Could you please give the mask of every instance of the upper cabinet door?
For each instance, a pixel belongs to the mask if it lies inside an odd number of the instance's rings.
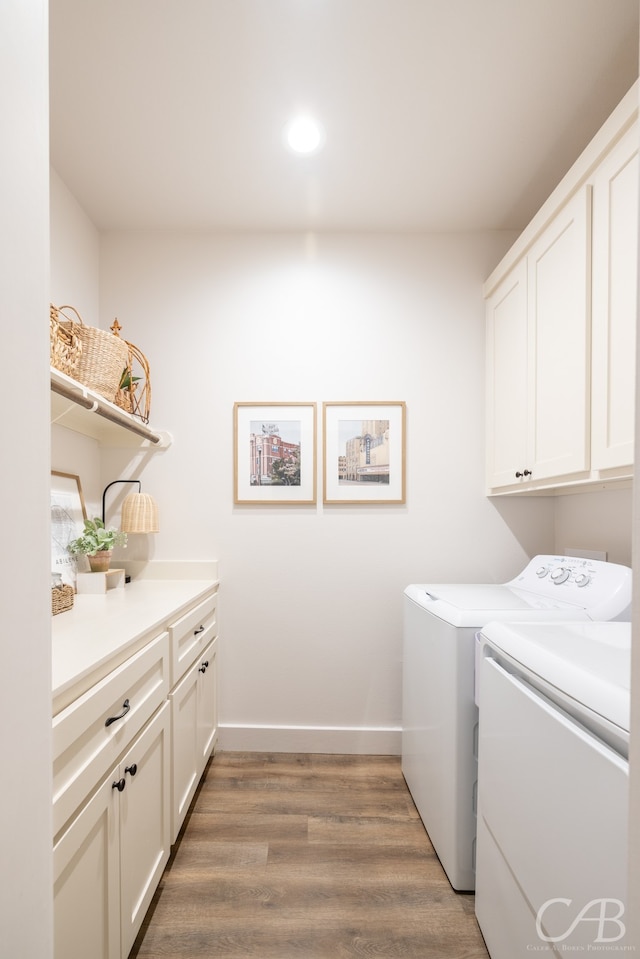
[[[526,463],[527,385],[527,278],[526,261],[522,260],[512,270],[489,298],[486,305],[487,335],[487,367],[486,372],[487,394],[487,484],[489,488],[507,486],[518,482],[515,473],[522,472]]]
[[[638,125],[634,124],[607,157],[597,171],[593,185],[593,252],[592,355],[592,467],[599,470],[631,465],[634,460],[635,354],[637,300],[638,226]]]
[[[534,480],[588,470],[590,457],[590,264],[591,189],[586,186],[580,189],[559,212],[533,245],[527,257],[528,271],[529,402],[528,443],[530,469]]]

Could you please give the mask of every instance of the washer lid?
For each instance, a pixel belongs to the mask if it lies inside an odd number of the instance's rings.
[[[582,607],[564,602],[554,597],[550,597],[505,585],[483,584],[412,584],[405,589],[405,595],[414,602],[423,607],[433,615],[455,626],[480,628],[491,619],[525,620],[547,618],[559,618],[567,620],[576,620],[587,617]]]
[[[619,622],[598,623],[585,621],[573,623],[550,622],[546,624],[491,622],[482,630],[482,638],[489,646],[504,654],[517,665],[525,678],[529,674],[553,686],[558,692],[628,732],[630,723],[630,672],[631,624]]]

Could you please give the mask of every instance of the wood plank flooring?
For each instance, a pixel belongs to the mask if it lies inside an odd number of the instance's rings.
[[[488,955],[474,916],[474,896],[454,892],[441,868],[402,777],[399,757],[382,757],[221,752],[211,762],[129,959],[348,959],[487,959]]]

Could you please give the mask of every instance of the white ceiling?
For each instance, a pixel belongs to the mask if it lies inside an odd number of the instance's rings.
[[[51,59],[51,154],[54,167],[99,229],[320,230],[444,231],[523,228],[638,75],[639,0],[50,0]],[[315,112],[327,130],[324,151],[313,157],[294,157],[282,146],[282,129],[290,114],[301,107]]]

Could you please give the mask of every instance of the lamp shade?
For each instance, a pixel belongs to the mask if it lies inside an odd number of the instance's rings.
[[[121,530],[128,533],[154,533],[159,531],[158,514],[158,506],[152,496],[139,492],[128,494],[122,503],[121,518]]]

